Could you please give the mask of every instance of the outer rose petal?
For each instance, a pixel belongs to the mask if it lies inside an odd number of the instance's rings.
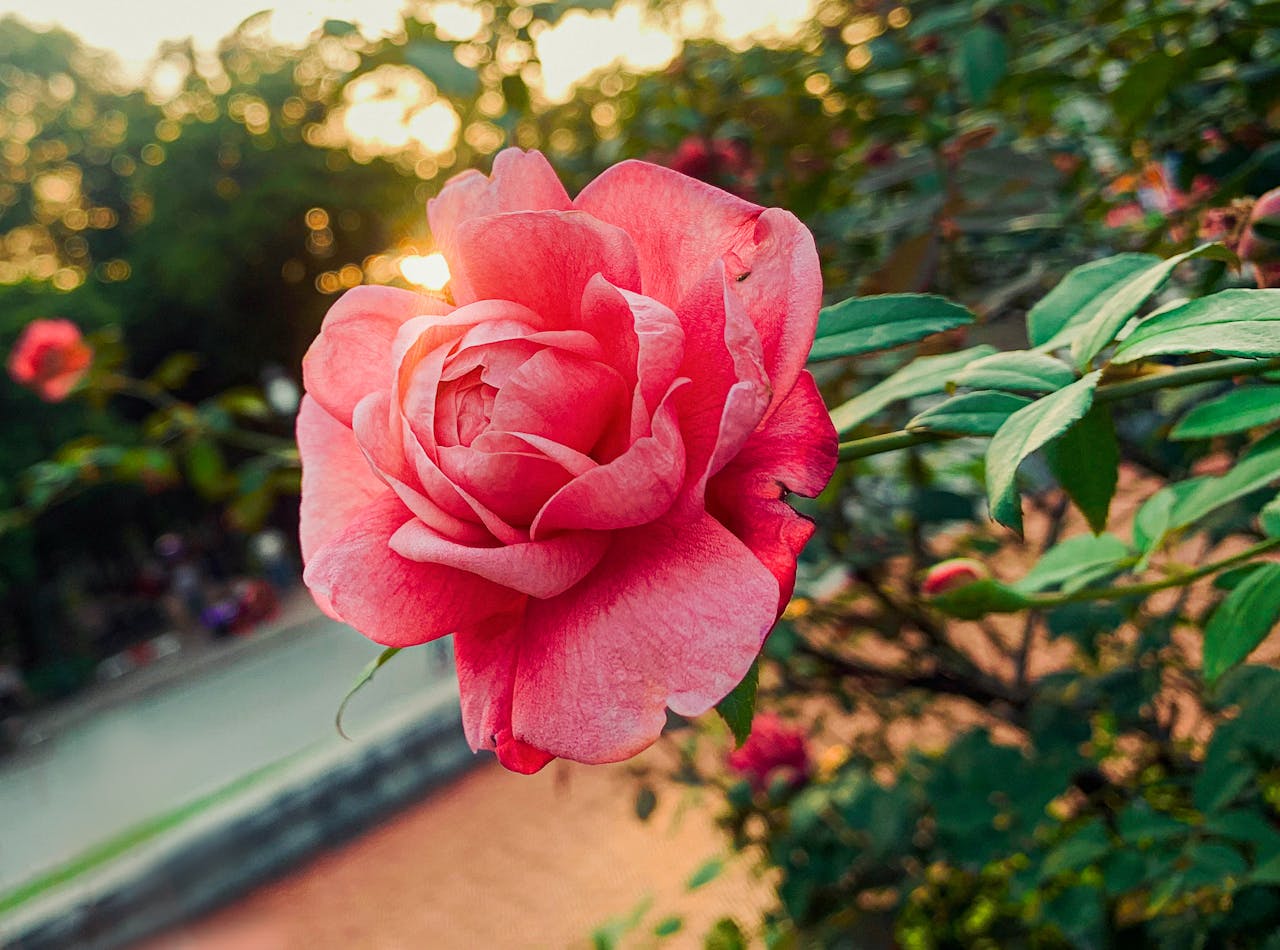
[[[662,167],[639,161],[625,161],[606,170],[581,192],[573,206],[628,232],[635,244],[639,258],[643,293],[673,308],[691,291],[710,266],[750,244],[756,220],[763,209],[714,187]]]
[[[819,260],[812,234],[793,214],[771,207],[759,215],[753,236],[755,243],[749,276],[731,285],[730,291],[740,297],[758,331],[763,345],[765,367],[776,394],[774,410],[783,395],[789,392],[805,365],[815,335],[822,294],[822,280]]]
[[[778,582],[742,544],[705,512],[685,512],[614,536],[612,546],[596,570],[574,588],[557,598],[527,603],[512,703],[512,732],[517,739],[549,753],[588,763],[619,761],[637,753],[657,739],[665,721],[665,707],[688,716],[703,714],[744,677],[774,621]]]
[[[780,588],[779,611],[787,604],[794,587],[797,556],[814,531],[813,524],[799,515],[783,499],[788,490],[811,497],[820,493],[830,479],[837,461],[837,436],[811,374],[804,372],[793,390],[732,461],[708,482],[707,496],[708,510],[751,549],[777,580]]]
[[[473,750],[494,750],[503,766],[518,773],[533,774],[555,757],[515,738],[511,729],[511,708],[513,685],[520,653],[521,619],[518,614],[503,614],[492,618],[472,629],[460,630],[454,638],[456,668],[459,684],[464,733]]]
[[[355,516],[344,530],[315,552],[306,567],[303,581],[327,600],[336,615],[373,641],[389,646],[402,647],[418,645],[476,623],[495,613],[510,609],[519,600],[518,595],[478,576],[446,566],[409,561],[389,548],[390,537],[413,516],[389,489]]]
[[[328,312],[319,334],[302,361],[305,390],[338,421],[350,426],[354,407],[367,393],[386,388],[393,376],[392,348],[397,332],[406,321],[421,315],[445,315],[454,308],[435,298],[389,287],[363,286],[348,290]]]
[[[457,252],[449,261],[454,273],[463,273],[476,298],[513,301],[526,306],[560,328],[577,329],[581,327],[580,315],[582,295],[590,279],[598,273],[617,287],[638,291],[641,280],[634,246],[626,232],[582,212],[515,212],[466,222],[457,231]]]
[[[356,441],[353,431],[330,416],[310,394],[302,398],[296,426],[299,450],[305,462],[302,474],[300,520],[300,541],[303,560],[308,562],[318,549],[339,535],[356,516],[387,489],[374,473]]]
[[[811,234],[795,216],[779,208],[765,209],[704,183],[659,166],[631,160],[611,167],[585,188],[573,205],[628,232],[636,246],[642,277],[642,292],[676,309],[716,263],[724,261],[735,284],[732,289],[740,296],[761,338],[768,375],[779,395],[788,392],[804,365],[813,340],[821,297],[820,264]]]
[[[491,177],[469,170],[449,179],[438,196],[427,202],[427,213],[433,238],[439,250],[452,265],[457,249],[457,232],[460,226],[471,219],[515,211],[569,210],[572,206],[566,191],[544,156],[536,151],[524,152],[515,148],[503,150],[495,157]],[[455,301],[466,302],[477,299],[463,275],[455,273],[451,275],[451,285]]]

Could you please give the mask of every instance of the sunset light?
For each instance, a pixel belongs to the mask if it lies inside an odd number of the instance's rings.
[[[401,273],[406,280],[433,292],[438,292],[444,289],[450,278],[448,265],[443,255],[436,253],[423,256],[412,254],[401,259],[399,266]]]

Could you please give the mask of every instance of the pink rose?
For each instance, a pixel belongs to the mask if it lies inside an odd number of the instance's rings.
[[[1280,287],[1280,242],[1259,233],[1254,227],[1255,223],[1265,219],[1280,226],[1280,188],[1276,188],[1260,196],[1253,206],[1251,215],[1239,243],[1238,250],[1240,258],[1253,263],[1259,288]]]
[[[88,370],[92,361],[93,351],[84,341],[80,330],[73,322],[63,319],[36,319],[26,326],[8,357],[7,367],[10,377],[15,381],[33,390],[45,401],[56,402],[65,399]]]
[[[773,712],[764,712],[755,717],[750,735],[744,745],[728,754],[728,765],[746,778],[756,792],[765,791],[775,779],[784,778],[794,789],[802,785],[809,779],[810,767],[806,736],[802,730],[789,725]]]
[[[357,287],[332,307],[303,364],[307,389],[297,425],[303,468],[301,535],[306,582],[323,608],[381,644],[408,647],[453,632],[465,730],[473,749],[491,748],[509,769],[531,773],[556,756],[594,763],[627,759],[655,741],[669,708],[686,717],[705,713],[743,678],[793,588],[796,556],[814,529],[783,501],[787,491],[816,496],[833,473],[836,435],[805,362],[815,329],[821,289],[817,256],[810,233],[786,211],[761,208],[667,169],[632,161],[610,168],[572,201],[541,154],[508,150],[497,156],[491,178],[470,170],[454,178],[427,207],[433,236],[451,269],[453,304],[393,288]]]

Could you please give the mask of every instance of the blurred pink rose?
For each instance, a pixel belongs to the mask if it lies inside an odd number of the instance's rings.
[[[784,502],[787,491],[816,496],[835,468],[836,435],[805,362],[815,329],[821,291],[818,259],[810,233],[787,211],[761,208],[664,168],[634,161],[613,166],[572,201],[541,154],[511,149],[498,154],[491,178],[470,170],[452,179],[427,208],[433,236],[450,267],[453,303],[390,288],[357,287],[334,305],[303,364],[307,391],[297,427],[303,466],[301,533],[307,583],[321,607],[381,644],[407,647],[453,632],[465,730],[473,749],[491,748],[510,769],[532,773],[556,756],[594,763],[626,759],[651,744],[663,728],[666,707],[688,717],[706,712],[743,678],[793,588],[796,556],[814,529]]]
[[[673,156],[664,164],[680,173],[728,190],[742,197],[752,198],[755,175],[749,150],[745,143],[732,139],[716,138],[708,139],[698,136],[689,136],[682,141]]]
[[[1252,262],[1255,268],[1257,283],[1260,288],[1280,287],[1280,241],[1260,234],[1255,229],[1255,224],[1264,219],[1280,227],[1280,188],[1276,188],[1260,196],[1253,206],[1248,225],[1245,229],[1239,243],[1238,252],[1242,260]]]
[[[33,390],[44,400],[54,402],[64,400],[89,369],[93,355],[92,349],[83,339],[80,329],[71,321],[63,319],[36,319],[26,326],[8,357],[7,368],[13,380]]]
[[[921,592],[926,596],[933,597],[988,577],[989,573],[983,563],[967,558],[954,558],[935,565],[927,571],[921,586]]]
[[[794,788],[804,784],[810,776],[810,765],[805,732],[789,725],[773,712],[763,712],[755,717],[750,736],[742,746],[730,752],[727,760],[730,767],[745,776],[755,791],[766,791],[772,782],[780,778],[785,779]]]

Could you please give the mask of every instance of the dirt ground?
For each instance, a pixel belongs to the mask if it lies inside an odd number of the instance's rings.
[[[588,767],[557,761],[532,777],[509,774],[490,761],[349,844],[323,854],[281,880],[262,887],[227,908],[145,943],[139,950],[424,950],[591,947],[591,931],[611,918],[628,915],[644,900],[652,900],[642,925],[623,946],[648,947],[655,924],[672,914],[685,918],[682,930],[662,947],[697,947],[712,922],[727,914],[749,923],[770,902],[770,888],[738,857],[712,882],[690,893],[685,882],[710,858],[727,853],[726,842],[714,825],[709,801],[682,800],[680,788],[659,793],[659,807],[645,824],[633,813],[635,782],[624,766]]]

